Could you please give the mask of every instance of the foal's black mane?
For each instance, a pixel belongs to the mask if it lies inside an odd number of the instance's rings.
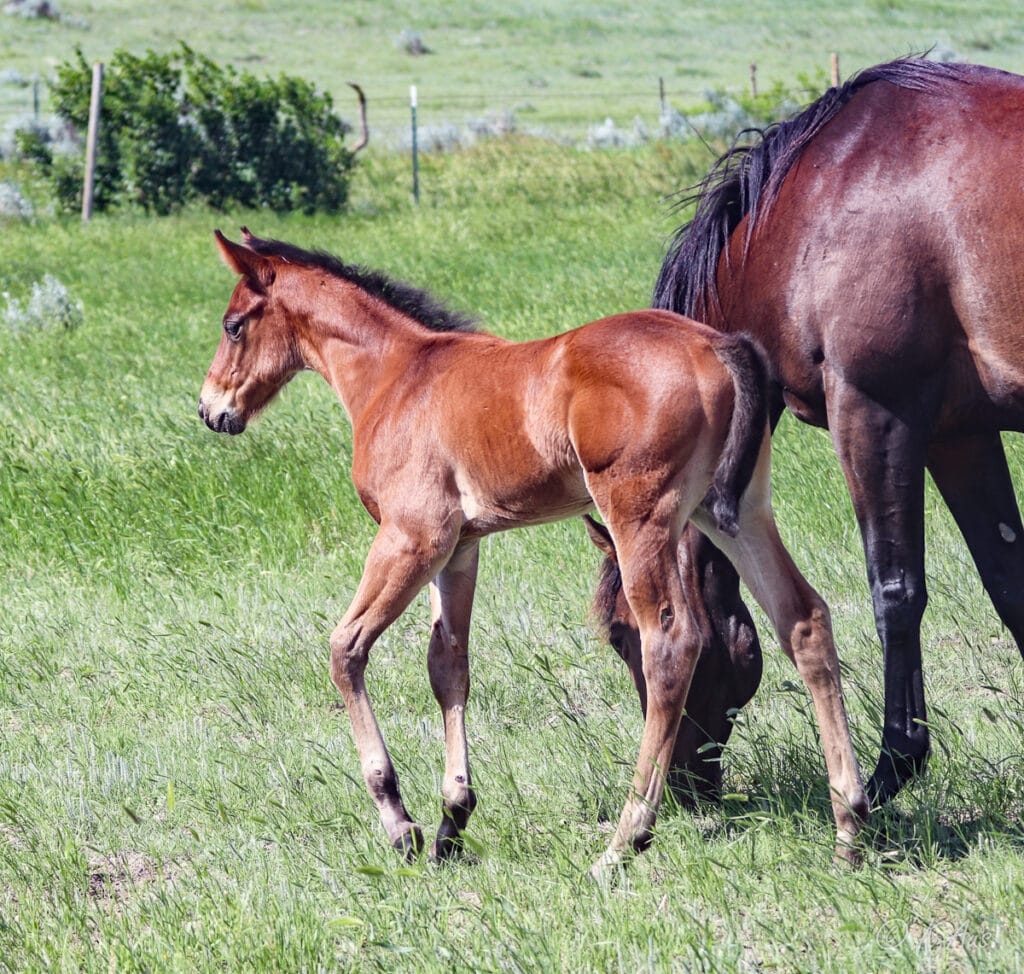
[[[748,245],[758,215],[765,216],[776,199],[785,176],[810,141],[831,121],[859,90],[876,81],[885,81],[903,88],[920,91],[948,88],[953,83],[969,81],[971,68],[967,65],[938,63],[919,57],[908,57],[866,69],[838,87],[831,88],[797,115],[761,130],[749,129],[738,134],[737,141],[753,133],[755,139],[751,145],[734,145],[718,159],[701,182],[682,191],[677,208],[697,203],[694,218],[675,233],[654,289],[653,306],[701,319],[706,316],[708,296],[720,308],[716,283],[719,258],[732,232],[749,213],[746,241]]]
[[[478,325],[475,318],[449,309],[426,291],[392,278],[382,272],[344,263],[339,258],[319,250],[307,251],[285,242],[248,236],[245,241],[246,246],[261,256],[277,257],[291,263],[320,270],[348,281],[402,313],[411,317],[432,331],[474,331]]]
[[[618,595],[622,587],[621,573],[617,561],[611,557],[605,557],[602,562],[599,579],[592,605],[592,614],[595,622],[603,636],[607,639],[615,618],[618,601]]]

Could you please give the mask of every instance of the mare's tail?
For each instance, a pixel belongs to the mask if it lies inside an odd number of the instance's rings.
[[[714,341],[716,354],[731,374],[735,392],[734,408],[723,452],[716,469],[712,485],[701,504],[720,530],[733,538],[738,532],[739,502],[749,483],[756,465],[768,422],[768,370],[764,353],[752,339],[743,334],[723,334]]]

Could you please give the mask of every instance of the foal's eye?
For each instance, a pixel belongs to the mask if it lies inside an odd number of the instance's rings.
[[[233,318],[224,320],[224,331],[231,340],[238,340],[241,332],[243,323],[241,319]]]

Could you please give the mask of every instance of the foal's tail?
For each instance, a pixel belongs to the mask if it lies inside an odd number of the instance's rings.
[[[715,353],[731,374],[735,392],[734,408],[723,452],[716,470],[712,484],[701,505],[711,516],[720,530],[732,537],[738,533],[738,512],[740,500],[749,483],[756,465],[768,422],[768,369],[763,351],[750,337],[740,334],[723,334],[715,340]]]

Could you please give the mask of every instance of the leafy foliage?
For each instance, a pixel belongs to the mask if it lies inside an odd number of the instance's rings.
[[[660,121],[663,137],[691,138],[696,131],[702,137],[730,141],[745,129],[760,129],[791,116],[823,93],[828,86],[825,74],[820,71],[813,75],[802,73],[797,75],[795,84],[787,84],[779,80],[756,94],[719,87],[705,91],[706,105],[697,111],[684,115],[674,108],[668,107],[663,111]]]
[[[116,51],[105,73],[94,200],[96,210],[132,204],[162,215],[194,199],[221,208],[233,204],[248,207],[266,206],[277,211],[337,211],[346,204],[353,154],[343,145],[348,126],[333,110],[331,97],[299,78],[284,75],[270,80],[218,65],[183,44],[169,55],[150,52],[140,57],[123,50]],[[80,49],[74,58],[58,67],[52,95],[58,114],[82,133],[87,127],[92,72]],[[81,154],[62,159],[39,142],[20,147],[47,175],[61,205],[70,209],[78,204],[84,161]]]

